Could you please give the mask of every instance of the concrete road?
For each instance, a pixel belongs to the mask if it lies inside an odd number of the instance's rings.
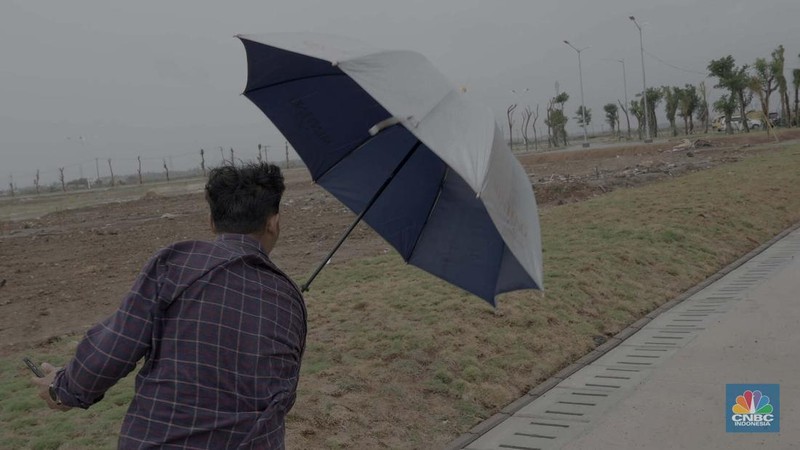
[[[800,449],[800,244],[800,230],[795,230],[740,267],[655,319],[605,355],[559,382],[556,386],[507,417],[465,447],[469,449],[512,449],[525,450],[559,448],[568,449]],[[735,400],[726,399],[726,384],[749,384],[779,384],[780,433],[732,433],[726,431],[726,421],[730,419]]]

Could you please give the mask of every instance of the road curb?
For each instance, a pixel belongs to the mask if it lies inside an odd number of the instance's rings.
[[[773,245],[800,227],[800,222],[785,229],[768,241],[760,245],[677,297],[661,305],[576,361],[559,371],[543,382],[503,408],[497,413],[474,426],[468,431],[446,445],[444,450],[458,450],[463,449],[500,423],[547,392],[568,377],[613,349],[661,314],[671,309],[741,266]]]

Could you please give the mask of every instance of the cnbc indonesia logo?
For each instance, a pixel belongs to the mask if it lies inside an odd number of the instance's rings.
[[[733,415],[731,419],[736,426],[769,426],[774,419],[773,410],[773,405],[770,404],[770,398],[758,390],[753,391],[747,390],[741,395],[737,396],[736,403],[732,408]]]
[[[735,394],[735,399],[730,410],[732,414],[728,417],[727,430],[735,432],[779,432],[778,412],[765,391],[770,391],[775,396],[774,403],[778,400],[778,385],[765,385],[760,389],[747,389],[742,391],[743,385],[728,385],[727,399],[729,406]],[[736,396],[737,392],[742,394]]]

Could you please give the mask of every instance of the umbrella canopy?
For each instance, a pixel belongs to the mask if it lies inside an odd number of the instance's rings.
[[[408,51],[380,51],[343,38],[310,34],[238,35],[245,47],[248,64],[248,79],[244,95],[260,108],[294,147],[316,182],[352,210],[398,251],[404,260],[494,304],[496,294],[521,289],[542,287],[540,231],[536,203],[529,178],[506,144],[490,110],[471,101],[464,93],[454,88],[422,55]]]

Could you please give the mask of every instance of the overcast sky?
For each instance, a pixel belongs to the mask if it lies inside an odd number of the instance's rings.
[[[189,0],[119,2],[79,0],[65,1],[3,0],[0,12],[0,185],[7,185],[11,172],[19,185],[30,185],[35,171],[41,168],[43,181],[54,181],[61,165],[68,179],[95,172],[94,158],[114,158],[116,173],[135,173],[137,154],[145,159],[145,170],[159,170],[162,157],[171,156],[174,169],[197,165],[199,148],[209,151],[211,165],[220,161],[218,146],[234,147],[239,155],[254,156],[257,144],[271,145],[270,158],[282,157],[284,140],[268,121],[241,93],[246,79],[245,54],[234,34],[285,31],[312,31],[354,37],[379,48],[416,50],[426,56],[457,85],[462,85],[496,112],[499,121],[504,121],[507,104],[543,105],[554,92],[556,82],[572,96],[566,107],[571,116],[580,104],[576,53],[561,41],[568,40],[578,47],[591,47],[582,53],[585,97],[599,131],[603,104],[624,98],[621,65],[615,59],[626,60],[628,96],[632,99],[642,85],[638,32],[627,16],[634,15],[644,26],[645,60],[648,86],[696,84],[703,80],[708,60],[732,54],[739,63],[750,63],[757,57],[767,57],[778,44],[786,46],[787,70],[800,66],[800,0],[737,1],[733,0],[410,0],[391,2],[372,0],[212,1]]]

